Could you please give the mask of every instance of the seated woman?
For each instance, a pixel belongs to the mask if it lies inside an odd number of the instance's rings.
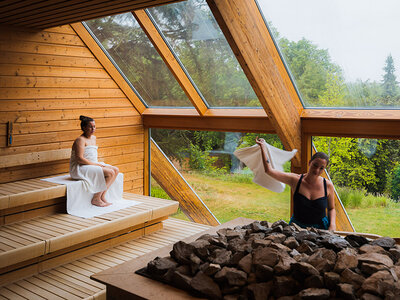
[[[256,138],[256,143],[260,146],[263,159],[264,168],[266,173],[275,179],[289,185],[295,191],[293,195],[293,215],[289,223],[295,223],[303,228],[308,227],[313,227],[323,229],[336,230],[336,216],[333,184],[320,176],[329,163],[329,158],[324,152],[318,152],[314,154],[309,162],[309,171],[305,174],[285,173],[272,168],[266,154],[267,150],[263,139]],[[328,208],[328,216],[325,214]]]
[[[82,133],[73,143],[70,162],[70,174],[73,179],[83,180],[86,188],[89,192],[94,193],[91,203],[94,205],[102,207],[112,205],[106,199],[105,195],[107,191],[116,179],[119,172],[118,168],[113,166],[98,162],[97,153],[96,137],[93,135],[96,129],[95,122],[92,118],[84,116],[80,116]]]

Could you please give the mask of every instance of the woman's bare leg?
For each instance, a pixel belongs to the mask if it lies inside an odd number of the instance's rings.
[[[106,190],[100,193],[100,197],[101,201],[107,205],[111,205],[111,203],[106,200],[105,195],[105,194],[116,179],[119,172],[119,169],[116,167],[111,166],[107,166],[102,168],[105,176],[106,184],[107,187]]]
[[[99,192],[94,194],[92,200],[91,199],[91,204],[96,206],[103,207],[110,205],[111,204],[104,203],[101,199],[101,194],[104,192]]]

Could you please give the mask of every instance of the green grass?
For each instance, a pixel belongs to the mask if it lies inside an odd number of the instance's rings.
[[[183,175],[210,210],[221,223],[240,217],[244,217],[272,222],[282,219],[288,222],[290,211],[290,190],[287,186],[283,193],[275,193],[259,186],[251,182],[252,175],[227,175],[215,176],[203,175],[198,173],[190,172]],[[371,195],[360,197],[361,192],[354,192],[346,190],[347,212],[353,225],[358,232],[371,233],[378,234],[383,236],[400,237],[400,229],[397,225],[400,219],[400,203],[394,203],[383,196],[375,197]],[[152,181],[152,195],[155,189],[154,196],[164,198],[168,197],[165,192]],[[187,220],[187,218],[180,210],[174,217]]]

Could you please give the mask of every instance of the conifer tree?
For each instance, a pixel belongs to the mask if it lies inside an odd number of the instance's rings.
[[[396,81],[395,68],[393,59],[391,54],[389,54],[385,62],[385,66],[383,69],[385,72],[382,82],[383,90],[383,103],[389,105],[393,105],[396,100],[397,96],[399,95],[399,91],[398,82]]]

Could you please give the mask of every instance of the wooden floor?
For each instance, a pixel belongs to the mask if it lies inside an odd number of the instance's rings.
[[[152,234],[91,255],[75,261],[55,268],[16,282],[0,287],[0,299],[105,299],[105,286],[90,279],[91,275],[124,262],[161,248],[182,239],[210,228],[210,226],[203,225],[171,218],[164,222],[164,228]]]

